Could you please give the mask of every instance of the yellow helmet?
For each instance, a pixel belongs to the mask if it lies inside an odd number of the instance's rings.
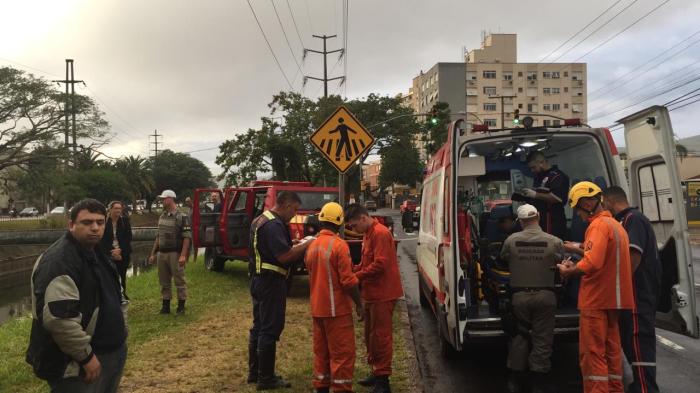
[[[343,224],[344,220],[344,214],[343,209],[341,205],[335,202],[329,202],[324,205],[321,210],[319,214],[319,221],[323,221],[331,223],[339,226]]]
[[[594,183],[587,181],[583,181],[575,184],[570,190],[568,196],[569,201],[569,205],[573,208],[575,208],[581,198],[592,197],[602,194],[602,191],[600,187]]]

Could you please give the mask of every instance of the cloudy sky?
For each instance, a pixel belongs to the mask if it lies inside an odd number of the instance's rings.
[[[104,151],[111,155],[148,153],[148,134],[163,133],[164,148],[191,152],[218,173],[214,160],[220,143],[236,133],[258,125],[273,94],[290,88],[269,50],[246,0],[0,0],[0,65],[9,65],[52,79],[64,76],[66,57],[75,59],[76,77],[88,83],[80,92],[96,97],[112,125],[115,139]],[[571,48],[559,61],[572,62],[620,32],[659,5],[659,9],[578,61],[588,62],[588,93],[600,90],[588,99],[590,124],[605,127],[626,114],[652,104],[661,104],[700,87],[700,81],[682,83],[700,75],[700,32],[700,2],[692,0],[613,0],[529,0],[450,1],[432,0],[349,0],[347,43],[347,84],[339,90],[333,84],[329,90],[351,98],[365,96],[371,92],[392,95],[407,91],[414,75],[440,61],[460,61],[462,48],[479,48],[482,31],[517,33],[519,62],[537,62],[616,2],[616,6],[562,48],[559,53]],[[322,94],[319,83],[311,80],[304,88],[294,55],[306,75],[321,76],[321,57],[311,54],[302,62],[302,47],[320,49],[321,42],[310,35],[337,34],[338,38],[329,41],[329,49],[343,46],[343,0],[250,0],[259,21],[292,87],[312,98]],[[693,115],[700,107],[700,103],[671,112],[676,134],[682,137],[700,133]],[[609,115],[599,117],[674,87],[680,82],[680,88]],[[344,64],[329,56],[333,76],[342,75]],[[573,46],[619,12],[618,16],[579,45]],[[610,83],[647,62],[650,62],[618,82]]]

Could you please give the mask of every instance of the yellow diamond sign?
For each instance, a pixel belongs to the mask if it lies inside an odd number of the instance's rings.
[[[375,140],[374,138],[347,108],[340,106],[310,137],[311,142],[328,161],[342,173],[345,173],[357,159],[370,149]]]

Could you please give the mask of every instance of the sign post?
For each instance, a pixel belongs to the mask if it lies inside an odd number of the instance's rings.
[[[310,141],[316,148],[339,172],[339,203],[345,207],[345,174],[360,157],[371,148],[376,139],[369,132],[345,106],[340,106],[310,137]]]

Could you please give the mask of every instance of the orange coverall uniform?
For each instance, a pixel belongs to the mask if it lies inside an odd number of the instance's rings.
[[[621,346],[618,324],[619,309],[634,309],[631,267],[628,236],[623,227],[606,210],[593,216],[585,235],[583,259],[576,264],[577,268],[585,273],[581,280],[578,302],[580,313],[579,351],[581,372],[583,376],[584,392],[623,392]]]
[[[361,263],[355,267],[356,275],[361,284],[361,296],[365,305],[365,342],[367,350],[367,361],[375,376],[391,376],[392,368],[393,339],[392,332],[392,318],[394,306],[397,299],[403,296],[403,290],[399,270],[395,244],[393,236],[389,229],[375,220],[371,227],[364,235],[363,239]]]
[[[309,273],[310,287],[311,312],[313,319],[314,374],[313,384],[316,389],[329,387],[336,392],[352,392],[352,384],[356,352],[354,328],[352,314],[352,300],[347,290],[357,285],[359,281],[352,271],[352,263],[348,244],[336,234],[328,230],[322,230],[306,252],[305,263]]]

